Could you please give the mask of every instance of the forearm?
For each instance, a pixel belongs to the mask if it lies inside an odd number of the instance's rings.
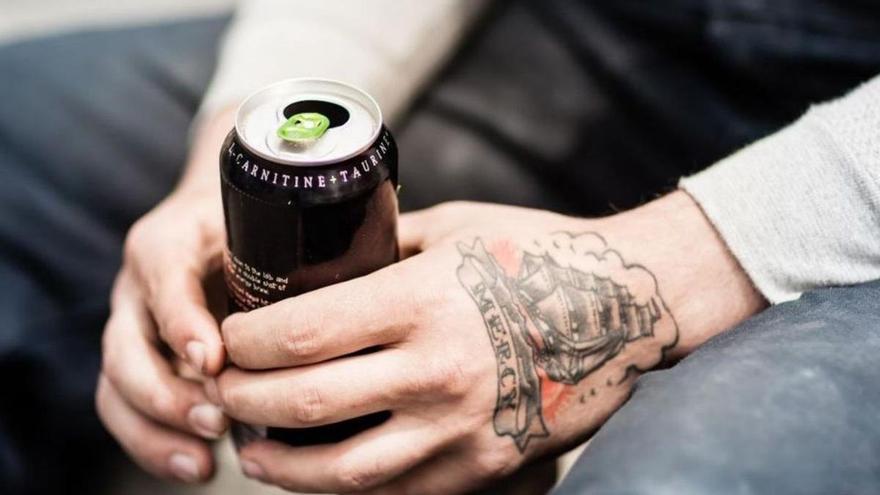
[[[222,142],[233,127],[236,105],[229,105],[208,116],[204,116],[192,130],[192,142],[185,169],[178,185],[176,191],[184,194],[202,192],[213,194],[219,199],[219,156]]]

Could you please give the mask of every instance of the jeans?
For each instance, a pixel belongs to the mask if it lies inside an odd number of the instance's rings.
[[[677,178],[786,123],[811,102],[831,98],[879,68],[880,49],[855,52],[846,37],[824,46],[810,37],[805,54],[782,53],[791,66],[803,68],[806,79],[795,91],[763,79],[776,76],[759,68],[770,58],[760,36],[739,38],[721,28],[713,46],[726,65],[701,68],[705,50],[681,51],[705,25],[720,26],[687,5],[717,6],[718,2],[678,1],[680,10],[635,9],[630,2],[505,2],[493,9],[395,132],[401,149],[401,208],[412,209],[451,199],[495,201],[586,215],[637,204],[672,187]],[[96,419],[91,401],[100,364],[100,333],[108,312],[108,297],[127,228],[171,190],[186,158],[188,127],[213,70],[217,44],[228,18],[216,18],[136,28],[72,34],[0,47],[0,313],[4,324],[0,331],[0,493],[96,493],[106,456],[121,456]],[[871,357],[878,344],[878,284],[823,290],[768,311],[711,342],[670,369],[644,375],[628,403],[598,433],[558,493],[869,493],[879,483],[878,368]],[[825,75],[813,67],[821,57],[837,61],[841,69]],[[741,75],[734,91],[718,77],[726,71]],[[656,43],[672,30],[679,34],[667,50]],[[858,46],[875,44],[866,33]]]
[[[227,22],[226,18],[131,29],[76,34],[0,47],[0,295],[0,389],[0,494],[98,493],[103,462],[109,454],[119,457],[100,425],[92,405],[100,360],[100,335],[109,310],[109,291],[120,264],[122,240],[129,225],[167,195],[179,174],[187,152],[187,128],[212,73],[215,47]]]
[[[876,365],[880,347],[880,281],[859,286],[816,290],[796,301],[775,306],[710,341],[670,369],[648,373],[640,378],[629,401],[601,428],[554,495],[595,494],[871,494],[880,492],[880,366]]]

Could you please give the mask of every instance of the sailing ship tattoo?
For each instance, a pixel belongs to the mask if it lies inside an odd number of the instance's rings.
[[[524,452],[531,439],[549,436],[544,397],[548,389],[576,385],[588,376],[595,377],[602,386],[616,386],[625,380],[630,372],[647,370],[657,365],[678,340],[678,327],[659,293],[656,278],[643,266],[625,263],[618,252],[608,248],[606,241],[597,233],[556,232],[520,249],[502,241],[486,247],[479,237],[470,244],[458,243],[462,261],[457,270],[458,279],[476,304],[484,321],[497,360],[498,392],[493,421],[496,435],[511,436],[520,451]],[[602,367],[614,358],[620,358],[622,366]],[[626,352],[629,344],[639,341],[637,352]],[[596,387],[590,389],[590,396],[596,395]]]

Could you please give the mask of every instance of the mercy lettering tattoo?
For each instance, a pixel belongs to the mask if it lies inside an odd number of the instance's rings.
[[[510,435],[520,451],[524,452],[532,438],[546,437],[550,434],[544,394],[554,387],[578,385],[585,377],[597,378],[602,386],[617,386],[633,371],[645,371],[657,365],[678,339],[677,325],[659,294],[656,278],[645,267],[625,263],[618,252],[608,248],[605,240],[599,234],[559,232],[534,241],[529,247],[518,248],[509,243],[499,242],[486,246],[479,237],[470,244],[458,243],[458,249],[463,261],[457,270],[458,279],[476,304],[484,321],[497,361],[498,391],[493,423],[497,436]],[[619,356],[621,365],[605,368],[605,364]],[[627,346],[638,341],[639,349],[626,353]]]

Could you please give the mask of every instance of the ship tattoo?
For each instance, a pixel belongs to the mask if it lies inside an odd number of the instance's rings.
[[[498,364],[498,392],[493,421],[496,434],[510,436],[522,453],[532,439],[550,435],[542,406],[542,381],[574,386],[590,375],[608,375],[596,377],[603,386],[617,386],[632,371],[647,370],[659,363],[667,350],[677,343],[678,330],[673,318],[659,294],[656,278],[641,265],[628,265],[598,234],[559,232],[534,241],[530,246],[514,249],[508,244],[487,248],[479,237],[470,244],[458,243],[458,249],[463,261],[457,270],[458,279],[476,304],[484,321]],[[645,348],[622,357],[627,346],[637,342]],[[602,366],[619,356],[623,364],[606,370]]]

